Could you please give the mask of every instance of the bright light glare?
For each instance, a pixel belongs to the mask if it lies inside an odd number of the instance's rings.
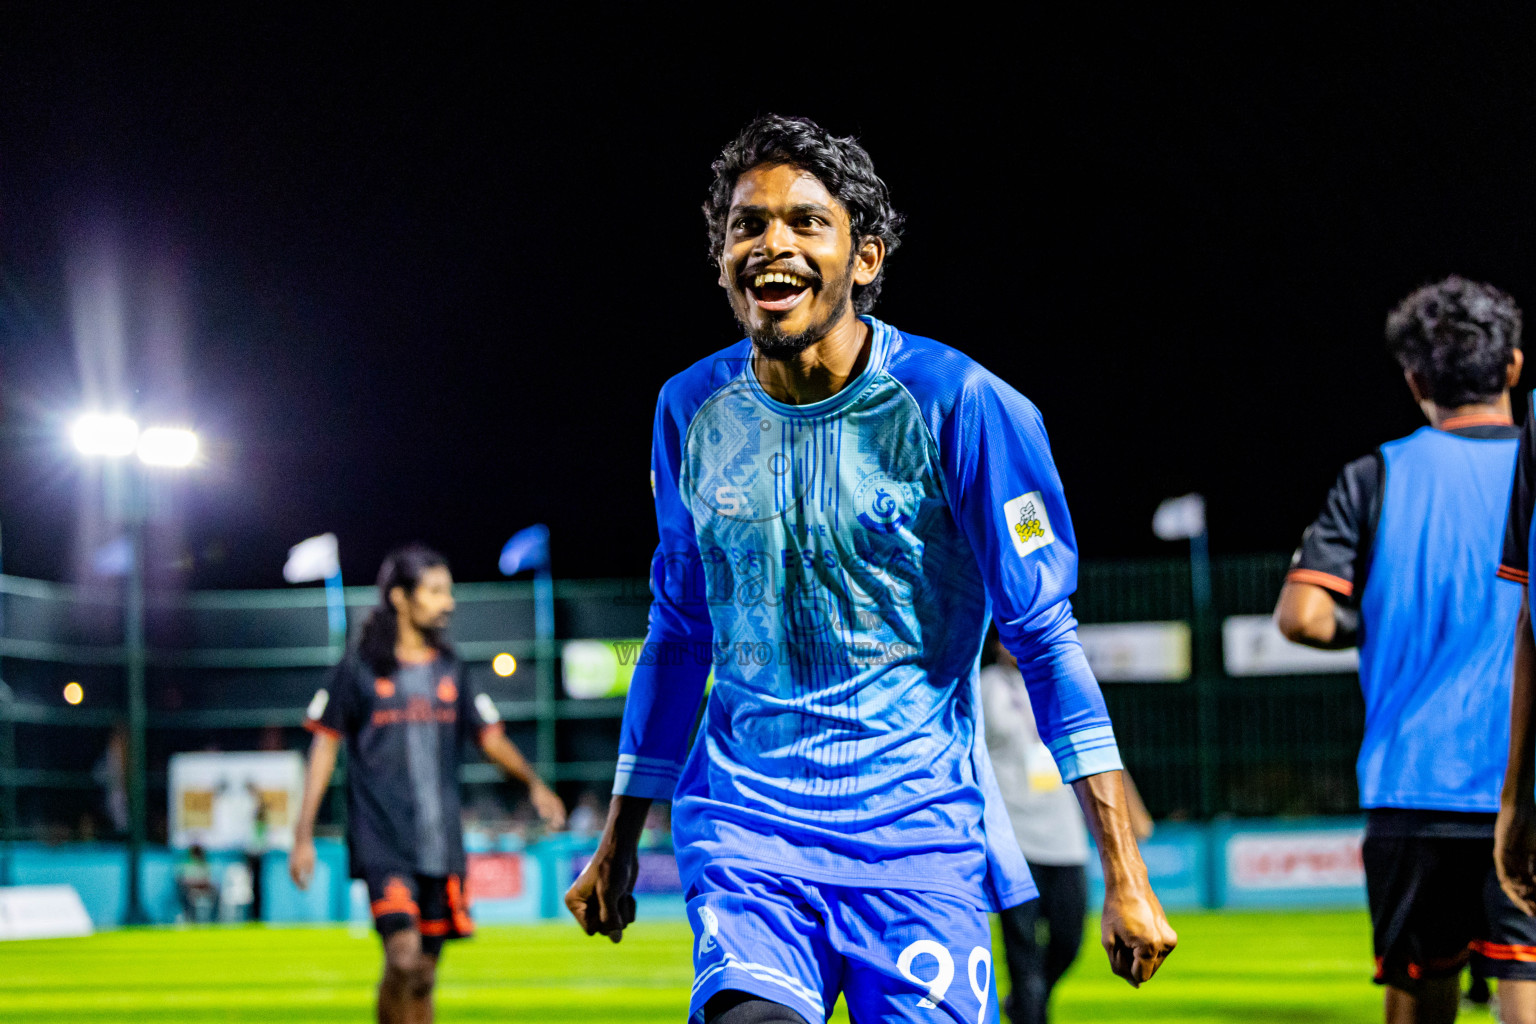
[[[72,681],[66,684],[63,690],[63,695],[64,699],[68,704],[77,705],[83,701],[83,687],[77,682]]]
[[[513,675],[516,670],[516,660],[510,653],[500,653],[492,660],[492,669],[498,676],[507,677]]]
[[[139,441],[139,428],[133,419],[122,415],[88,414],[77,419],[71,430],[72,441],[79,453],[90,456],[122,457],[133,453]]]
[[[138,439],[137,450],[140,460],[147,465],[180,468],[188,467],[196,458],[199,448],[199,440],[196,434],[190,430],[182,428],[152,427],[144,430]]]

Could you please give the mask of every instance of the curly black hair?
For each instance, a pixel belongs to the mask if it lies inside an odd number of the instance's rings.
[[[809,119],[768,114],[757,117],[744,128],[711,165],[715,175],[703,207],[709,234],[709,256],[717,262],[723,250],[725,226],[733,192],[740,175],[756,166],[786,164],[813,174],[848,212],[855,250],[865,238],[878,237],[884,241],[887,258],[898,248],[904,217],[892,208],[887,187],[876,174],[869,154],[853,137],[837,138]],[[856,312],[867,313],[873,309],[884,279],[884,270],[868,285],[854,285],[852,295]]]
[[[1437,283],[1423,286],[1404,299],[1388,316],[1386,323],[1386,346],[1402,367],[1424,381],[1432,401],[1443,407],[1452,408],[1486,400],[1501,393],[1506,388],[1506,368],[1521,339],[1522,312],[1511,296],[1492,286],[1453,275]]]

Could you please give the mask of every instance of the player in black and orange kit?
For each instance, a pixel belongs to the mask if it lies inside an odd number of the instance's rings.
[[[475,738],[487,757],[527,786],[536,811],[553,829],[563,826],[566,812],[558,797],[540,780],[505,734],[493,701],[475,688],[444,635],[453,608],[452,579],[444,558],[424,547],[414,544],[391,553],[378,574],[380,602],[363,625],[359,640],[310,703],[305,724],[314,734],[290,870],[295,883],[305,888],[314,869],[313,825],[343,740],[348,749],[348,839],[352,877],[366,880],[376,925],[383,939],[386,963],[378,994],[378,1020],[383,1024],[409,1024],[431,1020],[436,967],[445,940],[471,935],[457,779],[463,739]]]

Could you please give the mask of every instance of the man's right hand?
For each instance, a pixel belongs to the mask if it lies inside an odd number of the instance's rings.
[[[1501,805],[1495,828],[1494,861],[1500,885],[1507,896],[1527,915],[1536,915],[1536,807],[1524,802],[1514,806],[1506,802]]]
[[[621,941],[623,929],[635,920],[636,904],[632,892],[638,872],[638,859],[636,851],[621,851],[605,841],[566,893],[564,903],[588,935],[603,934],[616,944]]]
[[[301,890],[306,889],[312,877],[316,861],[316,850],[312,839],[296,839],[289,858],[289,874],[296,886]]]

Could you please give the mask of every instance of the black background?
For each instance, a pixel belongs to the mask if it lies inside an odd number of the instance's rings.
[[[144,418],[186,418],[205,435],[208,463],[176,485],[172,522],[157,533],[156,579],[195,586],[276,586],[286,547],[324,529],[339,533],[348,580],[366,581],[389,545],[418,537],[444,549],[461,579],[493,579],[500,542],[527,523],[548,522],[559,576],[642,576],[656,535],[646,475],[654,395],[667,377],[738,336],[706,256],[700,205],[713,155],[751,115],[801,113],[864,142],[910,223],[877,315],[965,350],[1030,396],[1045,413],[1085,559],[1174,553],[1149,533],[1158,500],[1193,489],[1209,495],[1212,542],[1218,551],[1289,549],[1343,462],[1422,423],[1380,341],[1385,311],[1413,286],[1453,271],[1489,280],[1536,304],[1536,78],[1523,27],[1401,9],[1132,19],[1102,10],[995,21],[768,9],[738,26],[659,6],[622,24],[596,6],[549,24],[521,9],[413,14],[3,5],[0,11],[0,501],[7,572],[71,579],[102,534],[97,495],[61,437],[84,397],[72,287],[95,254],[114,251],[122,293],[131,405]]]

